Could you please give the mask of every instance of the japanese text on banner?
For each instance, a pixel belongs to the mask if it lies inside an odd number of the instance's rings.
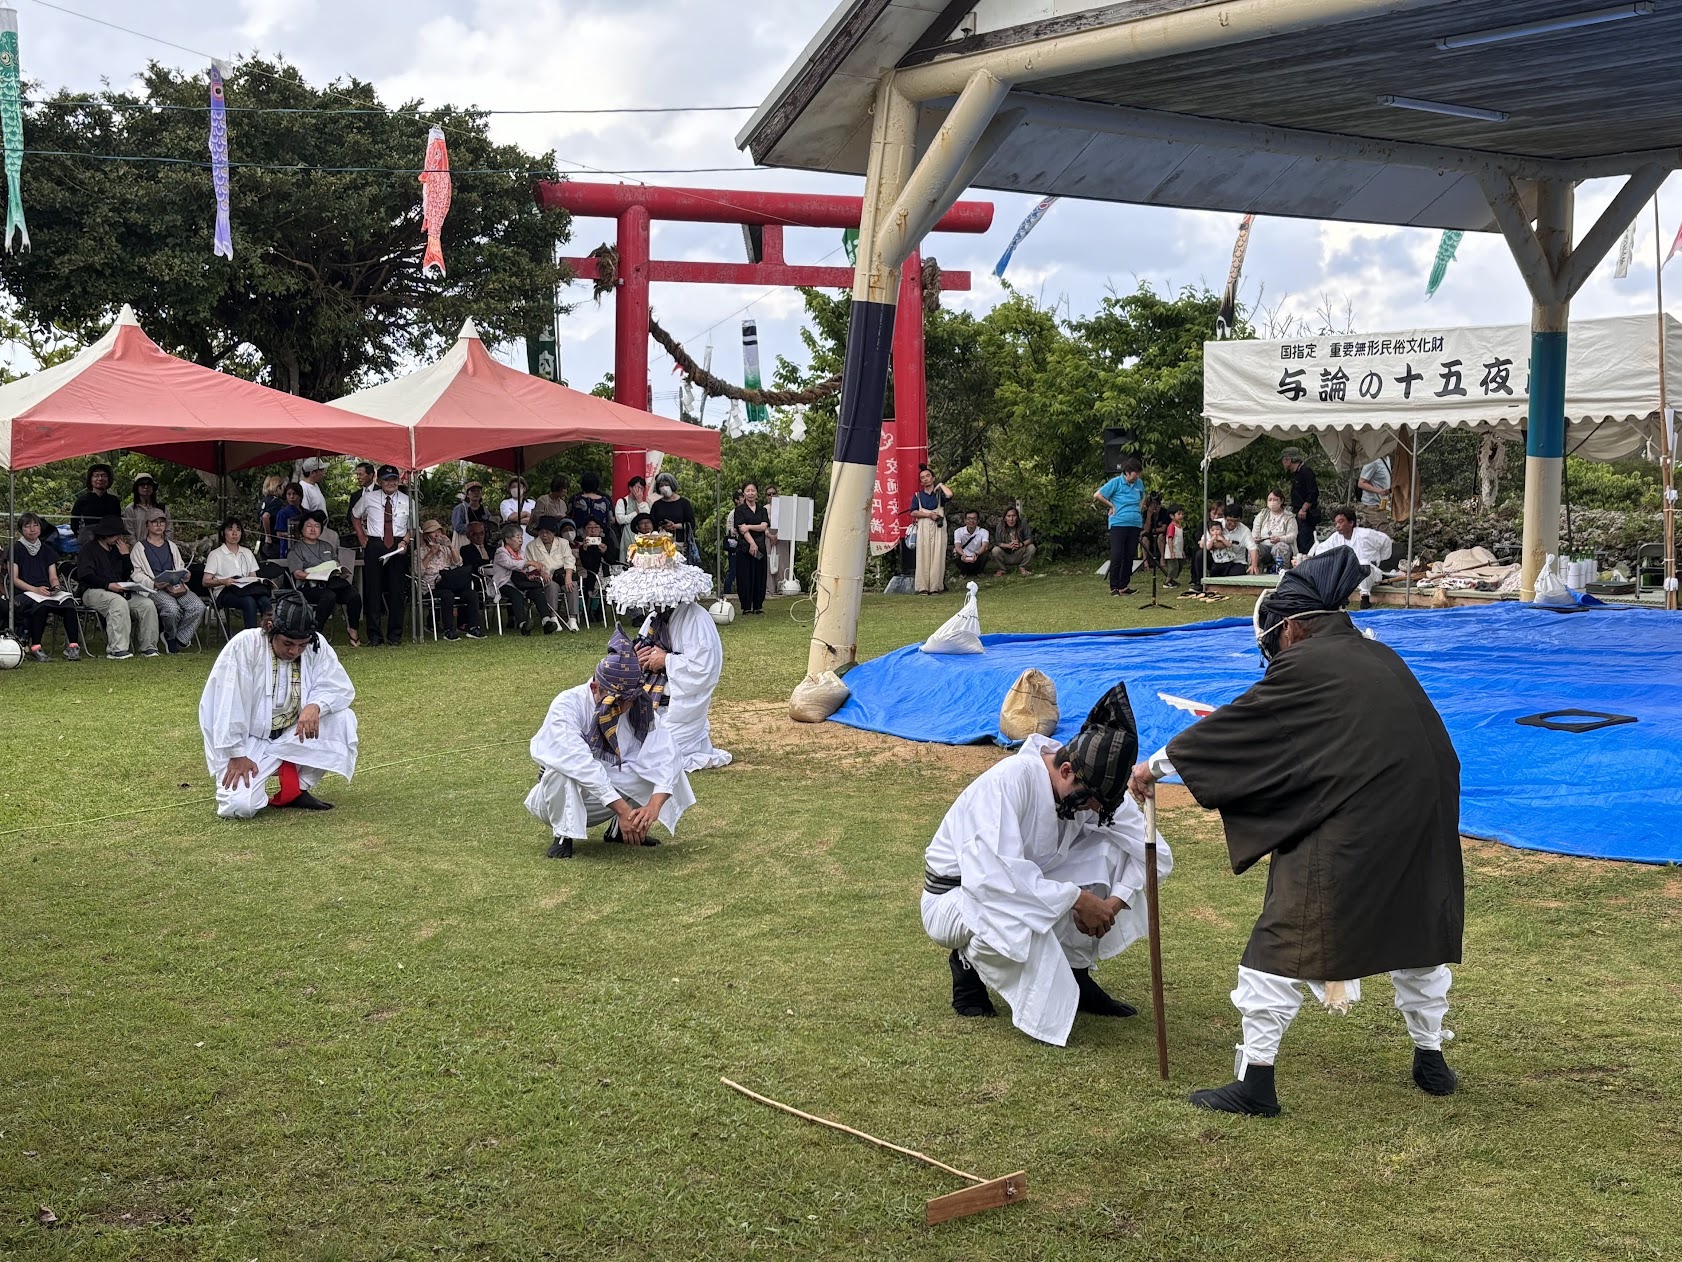
[[[905,534],[907,519],[903,514],[907,497],[899,466],[898,425],[897,420],[883,420],[877,466],[871,501],[870,540],[872,555],[880,555],[892,549]]]

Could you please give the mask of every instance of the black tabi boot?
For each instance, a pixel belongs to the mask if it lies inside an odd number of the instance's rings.
[[[308,791],[304,789],[291,801],[281,805],[276,809],[297,809],[313,811],[328,811],[334,809],[334,805],[318,798]]]
[[[1457,1085],[1457,1074],[1447,1065],[1441,1050],[1431,1051],[1415,1048],[1412,1075],[1415,1083],[1422,1091],[1435,1096],[1446,1096],[1454,1093]]]
[[[1235,1114],[1264,1117],[1276,1117],[1282,1112],[1275,1091],[1274,1067],[1270,1065],[1249,1065],[1242,1080],[1235,1081],[1219,1088],[1200,1090],[1192,1093],[1189,1098],[1191,1103],[1198,1108]]]
[[[996,1015],[996,1010],[988,994],[986,986],[972,966],[956,950],[950,952],[949,963],[953,983],[952,1006],[955,1012],[962,1017],[992,1017]]]
[[[1126,1002],[1112,998],[1091,976],[1087,968],[1076,968],[1072,970],[1079,989],[1078,1011],[1098,1016],[1122,1018],[1135,1016],[1138,1010]]]
[[[544,857],[551,859],[569,859],[573,857],[574,849],[574,841],[570,838],[555,836]]]
[[[604,832],[602,840],[606,844],[623,844],[623,838],[616,820],[609,824]]]

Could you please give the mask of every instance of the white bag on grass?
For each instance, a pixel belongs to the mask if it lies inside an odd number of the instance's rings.
[[[968,596],[960,610],[925,641],[921,648],[922,652],[934,654],[977,654],[985,652],[980,640],[980,628],[977,598],[978,588],[976,583],[967,583]]]
[[[840,709],[850,696],[850,690],[833,671],[826,671],[816,678],[808,674],[794,690],[790,698],[790,718],[795,722],[814,723],[823,722]]]
[[[1575,601],[1558,572],[1555,557],[1551,554],[1546,557],[1543,568],[1536,578],[1533,603],[1548,606],[1572,606]]]

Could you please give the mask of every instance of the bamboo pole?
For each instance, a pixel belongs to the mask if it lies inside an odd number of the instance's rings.
[[[1163,987],[1158,889],[1157,810],[1156,795],[1154,785],[1144,799],[1143,811],[1144,817],[1146,869],[1145,878],[1149,939],[1149,951],[1156,1048],[1160,1076],[1165,1082],[1169,1077],[1167,1042]]]
[[[1668,406],[1665,313],[1662,279],[1662,270],[1664,265],[1662,227],[1658,196],[1655,192],[1654,201],[1658,354],[1659,416],[1663,526],[1665,609],[1675,611],[1678,607],[1675,540],[1675,451],[1670,428]]]

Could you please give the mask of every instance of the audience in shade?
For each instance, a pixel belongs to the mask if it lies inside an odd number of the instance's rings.
[[[134,580],[128,536],[120,516],[114,514],[99,519],[92,527],[93,543],[79,552],[76,573],[83,603],[103,620],[106,635],[108,659],[121,660],[133,656],[131,645],[137,646],[142,657],[158,656],[159,612],[146,593]]]
[[[518,523],[511,521],[503,524],[500,543],[493,557],[493,583],[499,593],[509,603],[513,619],[521,635],[528,636],[532,633],[530,607],[535,606],[540,616],[544,634],[550,634],[559,628],[559,622],[545,589],[547,577],[539,566],[525,555],[524,531]]]
[[[570,506],[570,512],[559,516],[571,516],[582,533],[590,522],[596,522],[601,528],[602,536],[612,547],[615,543],[613,528],[615,523],[613,506],[610,500],[601,493],[598,475],[592,471],[586,471],[580,475],[580,491],[574,496]],[[617,561],[617,549],[615,545],[615,559]]]
[[[1179,586],[1179,577],[1186,558],[1186,535],[1188,527],[1183,506],[1175,503],[1165,505],[1167,520],[1163,538],[1163,557],[1166,587],[1174,588]]]
[[[1032,531],[1023,519],[1019,508],[1013,506],[1005,510],[990,554],[1001,575],[1013,567],[1022,575],[1031,575],[1029,567],[1036,553]]]
[[[297,536],[297,524],[305,512],[303,505],[303,485],[295,482],[286,485],[284,492],[284,502],[274,517],[274,545],[272,553],[273,558],[284,560]]]
[[[536,535],[526,549],[526,556],[541,572],[544,580],[546,597],[550,608],[567,610],[565,621],[566,630],[577,632],[577,595],[578,591],[575,556],[569,542],[561,537],[561,521],[552,514],[537,519]]]
[[[413,499],[401,489],[399,471],[390,464],[382,465],[376,473],[377,485],[367,490],[358,505],[368,540],[363,552],[363,610],[369,646],[400,645],[410,598],[409,586],[411,555],[408,549],[415,523]]]
[[[540,521],[545,517],[552,517],[558,520],[569,515],[571,501],[569,496],[570,484],[569,479],[563,475],[557,475],[551,479],[548,491],[535,499],[532,511],[530,531],[534,534],[536,530],[535,523]]]
[[[1223,519],[1220,523],[1211,522],[1200,542],[1200,546],[1192,564],[1194,587],[1201,588],[1206,576],[1229,577],[1246,573],[1255,574],[1259,572],[1258,553],[1251,533],[1242,521],[1242,505],[1230,501],[1223,507]]]
[[[500,520],[503,524],[516,523],[522,527],[524,541],[529,542],[531,536],[530,529],[536,502],[527,496],[525,481],[517,475],[506,484],[505,497],[500,506]]]
[[[84,476],[84,490],[73,502],[69,522],[71,532],[81,546],[86,547],[93,539],[93,527],[101,519],[107,517],[121,517],[123,510],[120,501],[110,490],[113,480],[113,473],[110,464],[96,463],[90,465]]]
[[[299,485],[301,490],[302,507],[327,513],[327,506],[323,485],[326,476],[327,466],[326,461],[319,457],[309,457],[302,462]]]
[[[312,608],[317,628],[324,631],[334,610],[342,605],[346,616],[348,641],[352,647],[360,647],[358,628],[362,617],[363,597],[351,580],[349,572],[341,565],[337,543],[322,536],[327,516],[317,510],[303,513],[299,528],[300,537],[289,549],[287,564],[295,586]],[[322,573],[325,566],[333,566],[330,572]]]
[[[583,599],[587,600],[598,593],[609,575],[611,563],[609,546],[602,527],[592,520],[583,526],[583,532],[574,546],[578,575]]]
[[[64,660],[75,661],[81,656],[79,626],[73,604],[63,586],[57,569],[58,553],[42,539],[45,522],[34,512],[26,512],[18,520],[19,537],[10,549],[9,564],[11,581],[18,596],[18,612],[25,617],[29,647],[28,657],[37,662],[46,662],[49,658],[42,645],[46,625],[54,615],[61,619],[65,637]]]
[[[461,546],[460,553],[463,565],[474,573],[488,576],[493,563],[495,546],[489,524],[483,519],[476,519],[468,523],[465,532],[467,542]]]
[[[269,584],[258,578],[258,562],[250,550],[242,545],[243,531],[239,518],[229,516],[219,528],[219,544],[207,555],[203,576],[203,585],[219,608],[240,613],[244,630],[257,628],[267,617],[272,607]]]
[[[167,536],[167,520],[161,507],[148,508],[140,542],[130,550],[134,578],[155,607],[164,649],[173,655],[192,642],[205,613],[205,603],[188,586],[190,573],[180,549]]]
[[[437,607],[437,626],[441,628],[444,639],[453,641],[464,636],[473,639],[483,639],[482,604],[474,573],[465,565],[441,522],[430,518],[422,523],[419,544],[419,560],[422,590],[433,598]]]
[[[124,509],[122,514],[126,529],[132,539],[144,539],[147,522],[155,509],[165,517],[165,534],[169,535],[170,529],[166,506],[157,500],[157,483],[150,474],[141,474],[133,480],[131,504]]]
[[[259,500],[258,517],[260,532],[257,551],[266,559],[278,556],[274,549],[277,515],[286,503],[284,492],[287,485],[286,480],[277,475],[269,475],[263,482]]]
[[[476,521],[482,523],[488,528],[498,525],[498,517],[484,504],[482,484],[476,481],[469,481],[464,488],[464,499],[456,504],[452,512],[452,529],[455,534],[469,536],[469,524]]]
[[[1251,531],[1259,555],[1273,572],[1289,568],[1295,559],[1298,521],[1285,506],[1283,495],[1278,490],[1269,490],[1265,507],[1256,514]]]
[[[654,479],[657,496],[649,511],[657,530],[671,534],[684,560],[691,560],[696,553],[695,536],[696,521],[693,505],[680,494],[675,476],[668,472],[662,472]]]
[[[356,486],[349,497],[347,517],[348,527],[347,534],[356,538],[359,547],[365,546],[364,528],[359,511],[362,498],[376,483],[376,467],[369,461],[358,461],[353,469]]]
[[[640,476],[635,476],[627,483],[627,493],[615,503],[614,514],[620,537],[617,561],[621,564],[625,564],[627,550],[634,536],[634,522],[639,515],[648,513],[652,507],[648,497],[646,480]]]
[[[961,574],[969,579],[982,576],[992,544],[990,532],[980,524],[980,516],[976,510],[967,510],[964,516],[963,523],[952,535],[952,555]]]

